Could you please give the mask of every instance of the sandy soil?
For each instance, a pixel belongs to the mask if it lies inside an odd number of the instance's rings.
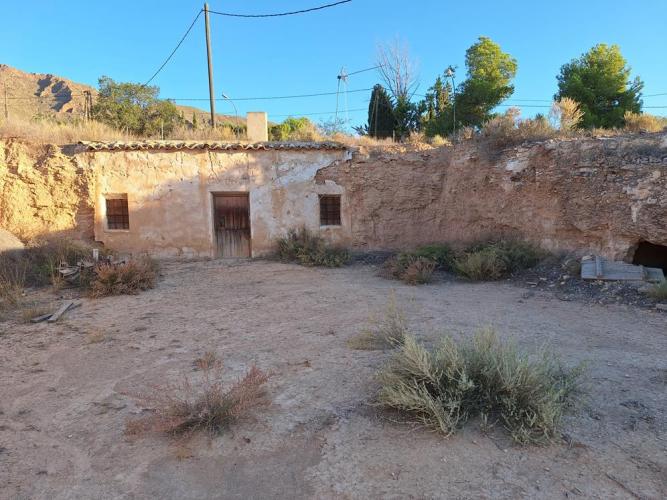
[[[325,271],[263,261],[234,263],[210,262],[168,263],[157,289],[138,295],[86,301],[57,324],[26,325],[10,321],[0,323],[0,495],[3,499],[142,498],[206,499],[216,498],[664,498],[667,494],[667,314],[621,305],[594,305],[560,300],[545,291],[526,296],[525,290],[507,283],[479,284],[444,282],[415,288],[376,277],[370,265]],[[587,405],[565,422],[563,442],[544,448],[513,446],[501,429],[486,435],[473,423],[448,440],[425,430],[402,425],[370,405],[376,387],[372,376],[389,353],[351,350],[345,342],[385,306],[392,288],[407,314],[412,329],[428,342],[444,331],[466,336],[482,325],[494,325],[501,336],[513,336],[527,349],[549,342],[569,364],[587,360],[591,389]],[[192,361],[211,349],[224,359],[231,381],[253,363],[273,373],[268,388],[271,404],[221,437],[198,436],[186,444],[155,435],[132,439],[124,434],[125,422],[142,411],[130,394],[145,391],[152,385],[196,375]]]

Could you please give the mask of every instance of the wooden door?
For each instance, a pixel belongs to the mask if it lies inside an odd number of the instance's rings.
[[[214,223],[217,245],[217,255],[224,258],[235,257],[250,257],[250,222],[248,193],[229,193],[225,194],[214,194]]]

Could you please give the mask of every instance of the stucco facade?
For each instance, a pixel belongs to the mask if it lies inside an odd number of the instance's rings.
[[[324,146],[315,148],[253,149],[237,149],[217,150],[213,148],[124,150],[121,155],[117,149],[89,151],[78,155],[79,162],[94,172],[94,237],[108,248],[125,252],[146,252],[163,257],[203,257],[216,255],[217,245],[214,224],[213,196],[222,193],[248,193],[250,220],[251,256],[267,255],[274,249],[275,239],[291,229],[303,226],[322,235],[332,243],[346,244],[349,239],[350,215],[345,196],[341,196],[341,226],[320,226],[319,195],[328,194],[344,195],[342,188],[333,181],[314,182],[318,170],[350,156],[344,148]],[[129,214],[129,229],[110,229],[107,223],[106,198],[126,195]]]

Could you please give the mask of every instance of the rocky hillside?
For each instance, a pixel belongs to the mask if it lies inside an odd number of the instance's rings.
[[[51,74],[28,73],[0,63],[0,100],[4,114],[4,93],[6,87],[7,99],[7,110],[10,117],[31,118],[37,116],[55,116],[62,118],[82,115],[84,107],[84,91],[96,92],[94,88]]]
[[[84,111],[84,91],[91,91],[94,100],[98,91],[93,87],[75,82],[53,74],[28,73],[4,64],[0,64],[0,115],[4,116],[4,98],[5,86],[7,93],[7,111],[9,116],[28,119],[40,116],[48,116],[63,120],[82,116]],[[199,124],[203,124],[207,122],[209,115],[208,111],[188,106],[177,105],[185,120],[190,124],[195,113]],[[236,123],[237,117],[228,115],[217,114],[218,120],[222,122]],[[245,117],[241,116],[237,119],[241,124],[245,124]]]

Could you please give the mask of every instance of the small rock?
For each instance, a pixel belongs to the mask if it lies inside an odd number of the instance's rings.
[[[661,304],[656,304],[655,307],[656,310],[663,311],[667,312],[667,304],[665,304],[659,303]]]

